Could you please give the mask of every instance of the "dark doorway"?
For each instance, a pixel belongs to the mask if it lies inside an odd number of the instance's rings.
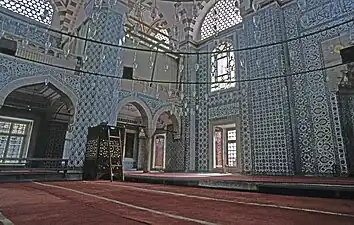
[[[126,133],[126,137],[125,154],[125,158],[133,158],[134,147],[135,139],[135,134],[131,133]]]
[[[338,95],[338,103],[341,123],[342,129],[343,140],[345,147],[348,170],[349,175],[352,176],[354,175],[354,119],[352,115],[354,115],[354,91],[349,92],[342,89],[340,89]],[[338,174],[339,174],[339,171],[334,171]]]
[[[49,82],[35,84],[24,86],[17,89],[12,92],[7,96],[3,106],[0,110],[0,126],[3,127],[3,136],[5,135],[10,144],[6,146],[4,153],[0,154],[0,158],[62,158],[64,153],[65,138],[68,130],[68,126],[72,121],[74,114],[74,107],[68,96]],[[17,160],[11,160],[12,163]]]

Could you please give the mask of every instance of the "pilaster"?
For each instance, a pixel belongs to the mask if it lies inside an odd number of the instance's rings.
[[[122,64],[120,63],[122,51],[119,47],[105,45],[104,43],[109,43],[117,45],[121,43],[124,36],[124,32],[123,27],[124,23],[123,18],[124,8],[120,11],[118,6],[103,5],[99,7],[93,7],[90,13],[91,17],[87,24],[88,27],[86,37],[88,40],[84,43],[83,60],[83,71],[88,71],[91,73],[83,73],[80,80],[79,103],[77,109],[77,120],[74,125],[73,134],[73,146],[69,158],[69,164],[74,167],[81,167],[83,163],[88,126],[94,126],[105,121],[114,126],[117,116],[116,107],[119,97],[119,80],[115,78],[121,77],[121,70]],[[103,43],[95,43],[89,40],[94,40]]]
[[[185,97],[183,101],[184,112],[184,116],[183,120],[187,126],[184,126],[184,130],[185,150],[186,159],[185,160],[185,171],[197,171],[196,160],[197,160],[196,147],[196,103],[197,105],[196,84],[185,84],[183,91]],[[184,59],[183,81],[190,83],[196,82],[197,64],[198,62],[197,55],[186,55]],[[190,42],[186,42],[182,47],[181,51],[192,52],[196,52],[195,47]]]

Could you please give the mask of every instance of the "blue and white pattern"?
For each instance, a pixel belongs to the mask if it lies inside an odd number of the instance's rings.
[[[346,160],[347,151],[344,147],[336,95],[328,89],[325,77],[325,71],[266,80],[241,82],[238,88],[210,94],[208,85],[198,85],[199,111],[196,116],[197,130],[196,142],[198,171],[212,170],[211,162],[212,158],[209,126],[212,121],[235,115],[240,119],[242,162],[243,173],[275,175],[306,174],[319,175],[346,175],[348,171]],[[354,1],[350,0],[332,1],[307,0],[307,11],[301,12],[295,2],[282,7],[275,3],[271,4],[251,15],[245,17],[242,26],[237,26],[219,39],[233,37],[235,49],[243,48],[276,42],[310,33],[351,19],[350,14],[353,10]],[[259,49],[237,52],[236,59],[238,80],[244,80],[271,77],[324,67],[320,47],[322,42],[347,32],[352,23],[334,29],[291,42],[286,45],[276,45]],[[199,60],[200,68],[198,72],[197,81],[204,82],[210,81],[210,56],[200,55]],[[260,23],[258,27],[254,26],[252,17],[256,15],[260,17]],[[214,41],[210,41],[198,50],[203,51],[207,50],[206,46],[212,46]],[[256,31],[260,31],[260,35],[254,35]]]
[[[296,151],[301,160],[301,171],[305,174],[312,174],[327,175],[340,174],[345,175],[348,170],[345,157],[341,132],[335,132],[340,126],[338,118],[338,109],[335,98],[329,91],[325,80],[326,75],[325,71],[319,71],[292,77],[293,92],[294,100],[296,129],[296,134],[295,140],[298,147]],[[350,13],[353,9],[348,6],[353,4],[353,1],[309,1],[308,6],[308,11],[304,12],[300,12],[296,5],[290,5],[284,9],[284,16],[287,38],[291,38],[343,22],[351,19]],[[320,47],[321,42],[335,37],[342,33],[348,32],[349,26],[353,26],[353,22],[315,35],[309,36],[300,40],[289,43],[290,67],[292,72],[304,71],[324,67]]]
[[[214,120],[229,118],[235,115],[241,120],[241,134],[243,158],[243,171],[261,174],[292,174],[292,163],[293,159],[290,152],[290,141],[287,134],[289,124],[288,109],[285,80],[282,78],[264,81],[243,82],[228,91],[223,91],[209,94],[209,85],[199,85],[198,90],[200,112],[197,115],[198,170],[203,171],[209,170],[212,158],[209,143],[209,123]],[[239,80],[268,77],[278,75],[282,71],[284,66],[281,62],[283,51],[281,45],[267,48],[249,51],[237,52],[236,57],[236,73]],[[260,40],[254,40],[254,26],[251,18],[245,17],[244,22],[244,29],[236,29],[231,31],[232,35],[226,33],[224,38],[234,40],[234,49],[242,48],[254,45],[274,42],[281,39],[281,34],[275,35],[279,32],[281,23],[280,18],[282,10],[274,5],[258,12],[262,22],[259,26],[264,30]],[[210,56],[201,55],[199,61],[200,67],[197,80],[203,82],[210,82]]]
[[[46,66],[12,58],[5,55],[1,55],[0,62],[0,88],[2,88],[10,82],[24,77],[47,76],[51,76],[55,78],[75,94],[78,100],[75,117],[75,121],[72,127],[72,146],[69,155],[69,165],[73,167],[81,167],[83,164],[84,155],[86,148],[87,127],[96,125],[104,121],[115,124],[118,113],[116,110],[120,100],[132,95],[136,96],[146,103],[153,115],[161,108],[169,104],[142,94],[120,91],[119,80],[114,78],[106,77],[95,74],[84,74],[76,75],[70,71],[61,70]],[[93,73],[115,75],[119,79],[121,76],[120,60],[122,51],[118,48],[99,45],[88,41],[85,52],[87,59],[83,66],[82,70],[89,71]],[[94,34],[90,38],[101,41],[118,44],[119,39],[123,37],[124,33],[122,24],[123,20],[122,15],[118,13],[103,7],[99,14],[98,24],[89,24],[90,28],[95,30]],[[12,18],[0,14],[0,21],[4,21],[3,29],[10,34],[15,34],[21,37],[27,36],[23,32],[27,27],[31,32],[27,39],[30,43],[33,42],[39,45],[44,45],[48,36],[45,30],[37,29],[35,25],[30,25],[24,21],[18,21]],[[180,147],[178,144],[175,148]]]
[[[198,171],[210,171],[212,167],[211,124],[218,120],[236,118],[239,122],[242,165],[242,172],[248,174],[281,175],[303,174],[316,175],[347,175],[350,165],[348,161],[348,142],[342,134],[347,125],[342,123],[342,117],[354,119],[353,103],[347,108],[350,113],[341,113],[338,96],[327,87],[326,70],[284,77],[280,75],[305,71],[325,67],[320,43],[347,33],[354,23],[350,22],[327,31],[312,35],[284,44],[249,50],[235,52],[237,82],[234,88],[210,93],[210,83],[184,87],[183,114],[181,127],[182,131],[182,140],[173,140],[172,135],[168,135],[167,144],[168,148],[166,161],[169,170],[186,171],[193,167]],[[85,50],[86,60],[82,69],[95,73],[112,75],[115,77],[107,77],[89,74],[79,74],[32,63],[4,55],[0,55],[0,90],[11,82],[25,77],[50,76],[54,78],[76,95],[78,102],[72,132],[73,140],[69,160],[71,166],[80,168],[83,164],[87,131],[88,127],[106,121],[113,125],[117,118],[117,106],[121,100],[134,96],[146,104],[153,116],[162,108],[170,104],[150,96],[121,90],[118,78],[122,76],[121,63],[122,53],[121,49],[88,42]],[[244,48],[277,42],[311,33],[352,19],[354,0],[307,0],[307,7],[305,11],[300,11],[295,1],[282,6],[275,2],[269,4],[253,14],[245,15],[242,23],[224,32],[219,39],[232,41],[234,49]],[[117,44],[124,34],[123,27],[123,15],[103,7],[98,15],[97,24],[88,21],[91,30],[95,30],[90,38],[101,41]],[[1,13],[6,9],[0,9],[0,21],[6,33],[22,37],[41,46],[48,40],[47,31],[5,15]],[[185,81],[210,82],[211,66],[211,55],[202,54],[198,56],[199,68],[195,77],[190,75],[193,67],[185,66]],[[202,45],[197,51],[209,51],[215,48],[213,40]],[[61,41],[61,36],[51,34],[50,39],[55,47]],[[255,26],[253,17],[258,15],[260,23]],[[89,4],[86,8],[88,15],[94,10]],[[195,147],[195,153],[190,151],[191,146]]]

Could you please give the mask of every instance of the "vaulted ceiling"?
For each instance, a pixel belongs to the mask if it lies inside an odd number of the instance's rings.
[[[154,33],[154,27],[158,30],[166,30],[170,36],[174,25],[179,22],[181,30],[191,35],[196,29],[200,29],[201,23],[212,6],[220,0],[194,0],[178,0],[174,1],[166,0],[142,0],[141,9],[138,15],[134,9],[136,6],[137,0],[117,0],[122,2],[130,8],[129,16],[128,18],[130,23],[135,23],[137,19],[144,24],[149,25],[143,28],[145,33]],[[55,3],[56,8],[59,13],[61,30],[67,32],[72,32],[74,28],[80,25],[80,21],[77,20],[80,12],[84,11],[85,6],[101,0],[51,0]],[[241,4],[248,4],[249,0],[241,0]],[[113,2],[116,0],[102,0]],[[177,14],[179,18],[177,20],[175,14]],[[227,0],[232,2],[237,0]],[[258,2],[262,0],[254,0]]]
[[[74,113],[74,108],[72,103],[67,96],[50,83],[42,83],[40,84],[25,86],[17,89],[8,95],[5,101],[5,106],[12,108],[15,108],[40,111],[42,112],[46,112],[52,115],[53,119],[57,119],[67,121],[71,120]]]

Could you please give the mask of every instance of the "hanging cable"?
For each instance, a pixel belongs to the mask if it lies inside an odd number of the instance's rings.
[[[149,49],[137,48],[127,46],[112,44],[113,43],[104,42],[82,37],[67,33],[44,26],[46,25],[37,24],[28,21],[22,18],[9,14],[5,12],[0,13],[14,19],[15,19],[34,26],[39,27],[52,32],[61,34],[70,37],[90,42],[107,46],[120,48],[139,51],[146,52],[154,52],[166,54],[167,53],[172,54],[176,54],[176,53],[185,55],[206,54],[211,54],[212,52],[203,51],[201,52],[187,52],[167,51],[153,50]],[[293,38],[288,39],[282,41],[248,47],[236,49],[213,52],[217,54],[221,53],[232,52],[246,51],[264,48],[276,45],[280,45],[305,38],[319,33],[339,27],[354,21],[354,18],[329,27],[306,34]]]
[[[79,73],[83,73],[92,75],[97,76],[110,78],[122,80],[131,80],[125,78],[119,77],[112,75],[87,71],[76,69],[74,69],[66,67],[38,61],[19,56],[10,56],[12,57],[39,64],[49,66],[54,68],[66,70],[75,72]],[[293,73],[275,76],[247,79],[233,81],[239,83],[258,81],[266,80],[279,79],[277,78],[289,77],[297,75],[304,75],[304,74],[316,72],[330,69],[338,67],[343,65],[347,65],[344,63],[341,63],[329,66],[310,70]],[[176,84],[208,84],[211,82],[195,82],[173,81],[162,81],[156,80],[152,81],[147,79],[134,79],[134,81],[138,81],[150,83]],[[219,81],[217,82],[212,82],[216,84],[219,83],[230,83],[230,81]]]

